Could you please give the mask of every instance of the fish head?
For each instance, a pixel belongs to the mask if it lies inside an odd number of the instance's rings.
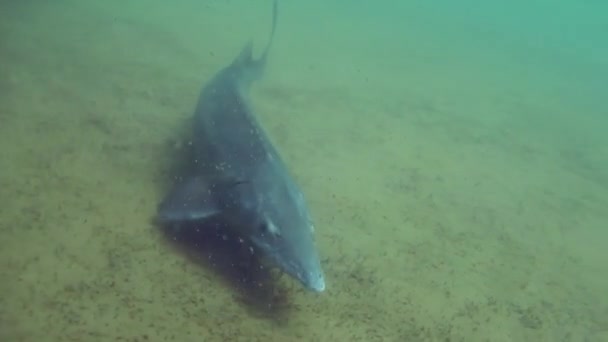
[[[307,288],[316,292],[321,292],[325,290],[325,280],[314,239],[314,227],[309,210],[302,194],[294,184],[278,184],[274,191],[267,192],[260,199],[257,211],[259,220],[255,220],[249,235],[251,241],[264,257],[284,272],[297,279]]]

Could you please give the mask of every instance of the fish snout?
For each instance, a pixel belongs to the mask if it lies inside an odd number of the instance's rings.
[[[307,287],[312,290],[316,292],[323,292],[326,287],[325,278],[321,270],[316,272],[307,272],[300,276],[300,281]]]

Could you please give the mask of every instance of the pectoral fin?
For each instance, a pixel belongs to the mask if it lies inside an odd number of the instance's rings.
[[[208,219],[220,213],[220,211],[216,204],[214,190],[204,181],[200,178],[194,177],[177,184],[159,206],[159,219],[164,223],[177,223],[185,221],[192,221]]]

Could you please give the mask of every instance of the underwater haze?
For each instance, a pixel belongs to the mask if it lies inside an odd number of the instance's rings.
[[[525,1],[279,0],[277,31],[264,78],[252,86],[251,101],[256,114],[304,192],[315,222],[315,236],[328,288],[320,294],[308,291],[290,277],[260,268],[216,235],[185,248],[166,236],[154,222],[158,205],[171,185],[180,154],[189,140],[190,122],[201,86],[233,59],[250,38],[257,54],[268,42],[272,0],[110,0],[0,1],[0,341],[567,341],[608,342],[608,196],[608,3],[604,1],[529,0]]]

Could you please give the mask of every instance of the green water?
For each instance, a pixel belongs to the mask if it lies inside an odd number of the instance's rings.
[[[301,1],[280,1],[278,30],[265,78],[254,86],[251,96],[257,115],[303,188],[315,218],[317,242],[327,279],[326,293],[310,294],[288,277],[278,277],[263,289],[245,289],[202,256],[185,255],[162,236],[152,221],[158,203],[168,188],[178,143],[189,133],[188,123],[202,83],[232,59],[250,37],[260,49],[266,41],[270,17],[269,0],[0,1],[0,341],[608,341],[608,265],[608,107],[605,103],[608,84],[608,4],[600,1]]]

